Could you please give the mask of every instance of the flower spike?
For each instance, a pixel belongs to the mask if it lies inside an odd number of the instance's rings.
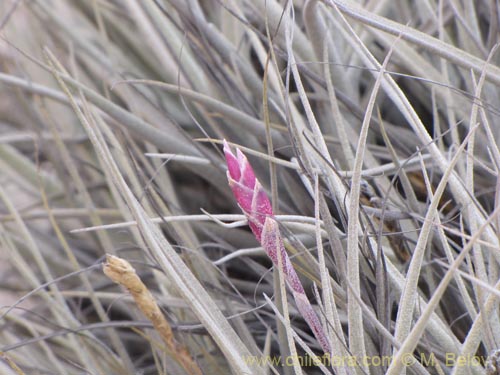
[[[228,168],[227,175],[229,184],[240,207],[248,219],[249,225],[256,238],[260,242],[266,217],[273,215],[271,203],[264,190],[255,176],[254,172],[245,155],[238,149],[236,156],[232,153],[227,143],[224,140],[224,151],[226,158]]]
[[[330,353],[330,344],[317,315],[306,296],[304,289],[286,251],[278,224],[274,217],[270,200],[260,183],[256,178],[253,170],[246,157],[240,150],[236,148],[236,157],[224,139],[224,151],[228,168],[227,175],[229,183],[237,202],[247,218],[250,227],[254,235],[261,244],[274,265],[281,268],[296,303],[298,310],[309,326],[325,353]]]

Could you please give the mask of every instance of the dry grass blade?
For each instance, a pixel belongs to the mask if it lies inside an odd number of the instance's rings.
[[[435,1],[273,0],[149,0],[31,1],[0,0],[0,306],[0,353],[0,374],[113,374],[136,375],[204,373],[265,374],[411,375],[496,373],[499,361],[500,195],[500,54],[497,46],[500,29],[500,3],[492,0]],[[107,267],[126,258],[140,273],[123,265],[141,291],[120,296],[117,285],[99,271],[106,254],[112,254]],[[225,160],[224,138],[241,151]],[[134,302],[133,293],[158,327],[158,334]]]
[[[1,357],[14,372],[18,375],[25,375],[25,373],[19,367],[9,356],[4,353],[0,352],[0,359]]]
[[[109,172],[136,220],[139,228],[154,257],[167,276],[184,297],[200,320],[211,333],[214,339],[224,353],[232,368],[242,373],[259,373],[260,369],[254,365],[252,370],[242,359],[250,358],[250,354],[206,291],[163,236],[155,224],[153,224],[125,182],[98,128],[92,126],[90,121],[84,115],[57,71],[53,72],[72,103],[73,107],[93,144],[104,166]]]

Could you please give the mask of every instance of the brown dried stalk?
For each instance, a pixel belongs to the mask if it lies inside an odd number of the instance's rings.
[[[191,357],[189,353],[185,347],[176,343],[174,337],[172,330],[151,293],[140,279],[135,270],[128,261],[112,255],[106,255],[106,262],[103,266],[103,271],[111,280],[127,289],[132,296],[136,304],[142,312],[152,323],[155,329],[160,335],[169,350],[179,362],[181,366],[185,369],[187,373],[197,375],[202,375],[202,371]]]
[[[12,369],[19,375],[25,375],[25,374],[21,369],[6,353],[2,352],[0,352],[0,359],[4,360],[8,365],[11,369]]]

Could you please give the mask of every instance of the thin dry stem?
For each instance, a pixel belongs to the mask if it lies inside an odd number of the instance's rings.
[[[186,371],[188,374],[202,375],[201,370],[192,358],[190,354],[184,346],[176,343],[172,329],[161,311],[152,294],[139,277],[134,269],[128,261],[112,255],[106,255],[106,262],[103,266],[103,271],[111,280],[127,289],[133,298],[136,304],[143,314],[152,322],[155,329],[160,335],[167,347],[169,352],[175,357]]]

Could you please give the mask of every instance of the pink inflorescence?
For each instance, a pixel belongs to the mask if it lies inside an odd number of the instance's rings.
[[[261,241],[262,233],[266,218],[273,215],[271,204],[264,190],[259,182],[256,178],[253,170],[244,154],[238,148],[236,151],[237,156],[234,155],[229,148],[228,144],[224,141],[224,151],[226,158],[228,169],[227,173],[229,184],[238,203],[248,219],[249,225],[259,242]]]
[[[247,218],[250,228],[276,267],[280,267],[291,290],[300,313],[308,324],[322,348],[325,352],[330,353],[330,344],[316,313],[312,307],[306,295],[300,280],[286,252],[278,224],[274,218],[271,203],[261,184],[256,178],[253,170],[246,157],[240,150],[236,148],[236,157],[231,151],[226,141],[224,141],[224,151],[228,168],[227,176],[229,184],[238,203]]]

